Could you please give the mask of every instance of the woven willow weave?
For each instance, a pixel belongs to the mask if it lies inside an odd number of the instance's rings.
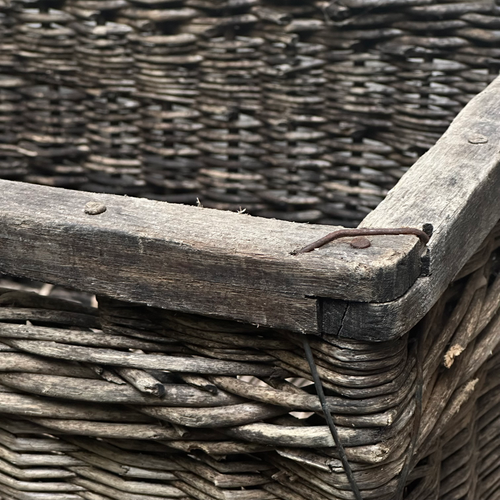
[[[143,196],[180,203],[201,203],[205,206],[291,220],[356,226],[382,199],[410,165],[437,140],[460,109],[495,77],[500,67],[498,6],[489,1],[431,4],[426,0],[387,1],[347,0],[342,2],[275,0],[96,0],[1,0],[0,5],[0,176],[7,178],[94,191]]]
[[[354,226],[376,207],[409,166],[438,139],[461,108],[497,75],[500,61],[498,8],[493,2],[430,3],[426,0],[390,1],[346,0],[342,2],[274,0],[0,0],[0,177],[34,183],[153,198],[298,221]],[[299,335],[99,298],[99,309],[16,290],[0,289],[0,500],[162,500],[170,498],[205,500],[350,500],[355,498],[323,415]],[[398,341],[371,343],[326,336],[309,339],[327,401],[363,499],[500,499],[498,465],[500,430],[498,386],[500,281],[498,226],[424,319]]]
[[[354,498],[323,415],[303,351],[301,335],[151,308],[100,298],[98,309],[21,291],[0,290],[0,497],[7,499],[105,500],[110,499],[145,500],[180,498],[235,500],[329,500]],[[497,498],[500,487],[498,479],[499,399],[498,395],[500,282],[498,254],[500,227],[496,228],[430,312],[411,332],[395,341],[372,343],[330,337],[311,337],[310,342],[329,406],[363,499],[394,499],[399,488],[406,499]]]

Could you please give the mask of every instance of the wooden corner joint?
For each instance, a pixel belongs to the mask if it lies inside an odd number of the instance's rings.
[[[417,227],[424,222],[432,224],[434,231],[428,246],[429,253],[422,261],[418,279],[402,294],[386,301],[367,301],[322,299],[319,309],[319,329],[323,335],[336,335],[362,340],[387,341],[405,334],[426,314],[481,246],[500,219],[500,205],[497,200],[500,189],[500,164],[498,157],[500,142],[500,78],[496,78],[487,89],[472,99],[456,118],[438,142],[413,165],[375,210],[368,215],[360,226],[365,228],[388,227]]]
[[[421,257],[420,275],[403,294],[391,300],[383,302],[364,302],[340,300],[328,298],[318,298],[318,331],[323,336],[334,336],[366,341],[387,341],[396,339],[403,335],[415,325],[427,311],[426,304],[416,303],[429,284],[430,270],[430,251],[425,249]]]

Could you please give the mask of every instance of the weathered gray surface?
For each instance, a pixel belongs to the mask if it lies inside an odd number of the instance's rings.
[[[371,236],[371,248],[357,250],[350,247],[348,238],[334,242],[311,253],[293,256],[291,252],[337,228],[262,219],[239,214],[109,195],[84,193],[0,180],[0,272],[68,286],[115,298],[180,311],[216,316],[305,333],[322,333],[369,340],[388,340],[408,331],[431,307],[485,238],[500,216],[500,171],[498,167],[500,144],[500,82],[498,78],[464,109],[438,143],[412,167],[381,205],[364,220],[362,227],[421,227],[428,222],[434,226],[434,233],[429,243],[430,275],[420,278],[422,246],[414,236]],[[84,212],[85,205],[92,201],[104,204],[107,210],[94,216]]]
[[[459,115],[436,145],[413,166],[379,206],[362,222],[361,227],[383,227],[420,226],[424,223],[431,223],[435,229],[428,245],[430,256],[430,275],[419,278],[406,294],[396,300],[382,303],[346,303],[342,301],[329,301],[324,307],[329,324],[328,331],[345,337],[378,340],[387,340],[406,332],[420,320],[432,306],[468,260],[476,251],[500,217],[500,80],[498,77],[486,90],[474,98]]]
[[[0,272],[58,284],[125,300],[186,312],[212,315],[301,332],[318,333],[318,310],[316,297],[330,297],[347,300],[376,301],[391,300],[403,294],[420,274],[420,242],[413,236],[379,236],[371,238],[372,247],[360,250],[351,248],[347,238],[332,243],[318,251],[298,256],[290,255],[291,251],[323,236],[335,228],[264,219],[239,214],[132,198],[79,192],[0,180]],[[93,216],[84,212],[88,201],[98,201],[107,207],[105,212]]]

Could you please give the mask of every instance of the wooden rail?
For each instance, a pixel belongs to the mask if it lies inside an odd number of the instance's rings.
[[[0,180],[0,272],[58,284],[137,303],[187,312],[215,316],[304,333],[331,334],[370,340],[387,340],[406,332],[428,311],[463,265],[477,249],[500,216],[500,169],[498,165],[500,146],[500,82],[498,78],[462,111],[438,143],[412,167],[379,207],[366,218],[361,227],[421,227],[429,222],[435,229],[427,248],[414,236],[372,236],[370,248],[356,249],[351,247],[349,238],[338,240],[308,254],[292,255],[293,251],[323,236],[336,228],[264,219],[246,215],[111,195],[87,193]],[[106,207],[104,212],[92,215],[85,211],[87,202],[96,202]]]
[[[375,301],[359,301],[333,305],[331,315],[342,318],[331,331],[352,338],[377,339],[390,338],[406,332],[422,318],[443,293],[448,285],[483,242],[500,217],[500,76],[469,103],[456,118],[434,147],[417,161],[378,207],[364,219],[360,227],[401,226],[415,226],[424,221],[433,225],[434,233],[428,245],[430,260],[430,272],[428,276],[419,278],[405,294],[396,300],[379,303]]]
[[[357,251],[344,239],[310,255],[292,256],[292,251],[324,235],[331,228],[258,218],[240,214],[111,195],[94,194],[0,180],[0,272],[58,284],[130,301],[187,312],[214,315],[275,327],[318,334],[321,297],[349,300],[391,300],[405,293],[420,274],[420,241],[414,236],[374,237],[372,247]],[[106,212],[95,215],[85,213],[85,205],[93,200],[105,206]]]

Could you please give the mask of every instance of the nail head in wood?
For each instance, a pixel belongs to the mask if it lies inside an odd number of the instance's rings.
[[[483,144],[488,142],[488,138],[485,136],[481,134],[473,133],[475,134],[470,134],[468,137],[468,142],[472,144]]]
[[[371,246],[371,242],[366,237],[360,236],[361,237],[356,237],[352,239],[350,243],[351,247],[358,249],[362,249],[367,248]]]
[[[424,225],[423,223],[422,229],[429,237],[429,239],[432,235],[434,230],[433,225],[429,223],[425,223]]]
[[[107,207],[103,204],[99,202],[96,202],[93,201],[86,203],[84,210],[85,213],[89,215],[97,215],[103,213],[107,210]]]

